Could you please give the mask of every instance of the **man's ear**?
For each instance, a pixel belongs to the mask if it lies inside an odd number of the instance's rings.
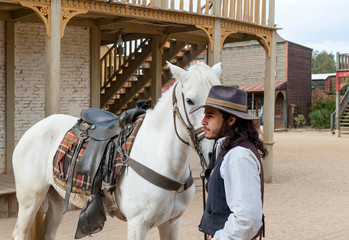
[[[229,119],[228,117],[227,122],[230,127],[233,126],[236,120],[236,117],[231,115],[230,117],[229,115]]]

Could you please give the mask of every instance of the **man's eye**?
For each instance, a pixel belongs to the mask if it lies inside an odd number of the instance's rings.
[[[195,105],[195,104],[191,99],[187,98],[186,97],[186,101],[188,105]]]

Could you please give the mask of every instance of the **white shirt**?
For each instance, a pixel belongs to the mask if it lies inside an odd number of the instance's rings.
[[[227,203],[232,213],[231,213],[226,222],[224,228],[215,233],[213,240],[250,240],[255,236],[262,225],[262,205],[260,185],[260,176],[259,176],[261,169],[257,158],[251,150],[240,146],[238,146],[230,150],[224,157],[220,170],[221,177],[223,178]],[[218,156],[220,149],[220,144],[224,139],[218,139],[217,156]]]

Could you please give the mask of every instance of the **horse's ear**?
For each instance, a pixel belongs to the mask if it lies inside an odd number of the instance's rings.
[[[212,68],[214,72],[217,76],[219,78],[220,78],[222,73],[222,69],[221,62],[217,63],[216,63]]]
[[[170,68],[172,74],[175,79],[181,81],[183,79],[187,72],[183,69],[175,65],[170,63],[171,62],[166,61],[168,65]]]

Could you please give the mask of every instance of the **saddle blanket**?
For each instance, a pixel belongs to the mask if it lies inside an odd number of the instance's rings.
[[[70,168],[73,155],[78,143],[79,139],[74,134],[71,128],[65,135],[58,148],[54,157],[53,162],[53,177],[56,184],[62,188],[66,189],[68,178],[68,173]],[[91,179],[88,175],[78,174],[77,173],[75,168],[88,145],[88,141],[85,141],[82,146],[75,164],[74,169],[72,185],[72,192],[81,194],[90,195],[91,192],[93,179]],[[108,192],[114,189],[116,184],[120,178],[126,166],[122,161],[120,155],[116,153],[112,166],[111,170],[107,176],[105,176],[103,186],[107,188]],[[139,129],[140,128],[145,117],[145,114],[138,117],[134,125],[134,127],[129,137],[127,138],[126,143],[123,143],[121,147],[125,150],[125,153],[129,156],[135,139]],[[104,160],[102,160],[103,165]]]

